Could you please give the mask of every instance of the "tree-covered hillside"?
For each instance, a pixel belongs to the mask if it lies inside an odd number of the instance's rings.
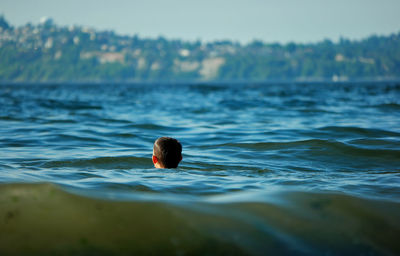
[[[257,41],[244,45],[229,41],[220,41],[209,43],[168,40],[164,38],[147,39],[136,36],[122,36],[109,31],[99,31],[83,27],[62,27],[55,25],[51,19],[45,20],[38,25],[27,24],[20,27],[13,27],[4,18],[0,16],[0,81],[130,81],[167,80],[171,81],[182,80],[257,80],[280,79],[298,80],[329,79],[337,80],[378,78],[383,79],[400,77],[400,33],[387,36],[372,36],[360,41],[350,41],[342,38],[337,44],[327,40],[312,44],[302,44],[290,43],[286,45]]]

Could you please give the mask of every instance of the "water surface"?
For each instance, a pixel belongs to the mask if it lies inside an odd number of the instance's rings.
[[[4,220],[0,225],[0,252],[6,254],[106,254],[223,254],[255,255],[276,254],[399,254],[400,250],[397,240],[400,234],[400,85],[396,83],[375,83],[193,84],[0,84],[0,214]],[[183,143],[183,161],[178,169],[153,169],[151,158],[153,141],[160,136],[173,136]]]

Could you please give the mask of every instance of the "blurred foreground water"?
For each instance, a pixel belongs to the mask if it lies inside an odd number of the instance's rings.
[[[289,84],[27,84],[0,84],[0,255],[130,255],[135,254],[202,255],[297,255],[393,255],[400,254],[400,109],[400,83],[335,83]],[[154,169],[151,162],[152,144],[158,136],[175,136],[183,145],[183,161],[178,169]]]

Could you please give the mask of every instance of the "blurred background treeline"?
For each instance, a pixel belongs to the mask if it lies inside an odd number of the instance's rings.
[[[91,28],[76,26],[67,27],[56,25],[51,18],[44,18],[36,25],[30,23],[19,27],[13,27],[4,17],[0,15],[0,81],[42,82],[51,81],[157,81],[166,80],[170,81],[183,80],[268,80],[275,79],[304,80],[322,80],[344,81],[352,79],[397,79],[400,75],[400,33],[384,36],[374,35],[359,41],[353,41],[343,38],[336,42],[328,40],[310,44],[291,43],[283,44],[254,41],[245,45],[227,40],[211,42],[172,40],[161,37],[152,39],[119,35],[111,31],[97,31]]]

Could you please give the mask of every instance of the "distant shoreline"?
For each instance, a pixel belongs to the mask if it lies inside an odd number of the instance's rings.
[[[208,83],[245,82],[281,83],[306,82],[335,82],[399,80],[400,58],[398,53],[400,49],[400,32],[385,36],[371,36],[358,41],[342,38],[338,43],[327,40],[311,44],[290,43],[286,44],[270,43],[255,40],[249,44],[243,45],[227,40],[210,43],[194,42],[187,42],[180,40],[168,40],[164,38],[148,39],[137,36],[122,36],[109,31],[99,31],[78,26],[70,27],[59,26],[49,20],[38,25],[27,24],[19,27],[13,27],[0,15],[0,81],[22,82],[57,83],[155,83],[165,82],[172,83],[204,82]]]

